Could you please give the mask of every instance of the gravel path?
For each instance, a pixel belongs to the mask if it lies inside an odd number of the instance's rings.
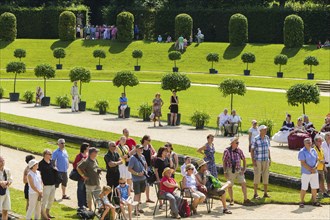
[[[222,215],[222,207],[220,206],[218,201],[215,201],[211,214],[207,214],[205,205],[199,206],[199,215],[191,218],[198,219],[202,218],[206,219],[261,219],[259,220],[270,219],[278,220],[283,219],[283,220],[294,219],[318,219],[330,219],[330,207],[329,205],[319,208],[315,208],[311,206],[307,206],[303,209],[301,209],[296,205],[279,205],[271,204],[252,207],[246,207],[235,204],[230,210],[234,213],[231,215]],[[22,179],[23,171],[26,165],[25,162],[25,157],[28,153],[0,146],[0,154],[6,159],[6,166],[11,170],[14,181],[12,187],[23,191],[23,184]],[[76,196],[76,182],[70,181],[69,179],[68,186],[68,194],[71,198],[71,200],[58,201],[67,206],[74,208],[76,208],[77,201]],[[155,205],[146,206],[143,203],[143,208],[146,213],[139,218],[141,219],[152,219],[152,212]],[[158,211],[155,218],[160,219],[165,219],[165,212],[159,213]],[[61,196],[60,190],[56,190],[56,197],[58,200]],[[102,176],[102,185],[105,185],[105,174],[103,171]],[[153,187],[151,191],[153,199],[155,195]],[[41,160],[41,156],[36,156],[37,160]],[[144,201],[146,197],[142,196],[142,201]],[[72,167],[70,164],[70,170]]]

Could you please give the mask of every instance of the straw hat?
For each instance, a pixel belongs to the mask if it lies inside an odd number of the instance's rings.
[[[197,169],[199,169],[204,165],[208,163],[209,161],[200,160],[198,161],[197,162]]]
[[[34,159],[33,159],[29,161],[28,166],[31,170],[37,163],[38,165],[38,161]]]
[[[168,170],[169,171],[172,173],[174,172],[174,170],[168,167],[167,167],[163,170],[162,175],[163,176],[165,176],[165,174]]]

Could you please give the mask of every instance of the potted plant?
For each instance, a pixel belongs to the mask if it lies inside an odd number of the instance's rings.
[[[101,57],[102,59],[106,58],[106,54],[104,50],[94,50],[93,53],[94,58],[98,58],[99,59],[99,63],[100,64],[96,65],[96,70],[102,70],[102,64],[101,66],[100,61]]]
[[[64,96],[57,96],[56,99],[56,104],[60,106],[60,108],[67,108],[69,106],[70,100],[68,96],[66,95]]]
[[[197,111],[199,110],[195,111],[192,117],[191,118],[192,125],[195,125],[196,127],[196,129],[204,129],[204,126],[208,124],[210,119],[210,116],[206,113],[202,111]]]
[[[249,74],[250,76],[250,70],[248,68],[248,64],[250,63],[254,63],[256,59],[254,54],[250,52],[246,53],[243,53],[241,57],[241,60],[244,61],[242,62],[247,64],[246,69],[245,71],[244,69],[244,75],[248,76]]]
[[[14,53],[14,57],[19,58],[19,61],[21,61],[21,57],[22,58],[26,57],[26,51],[23,49],[15,49]]]
[[[212,74],[216,73],[216,69],[213,68],[213,66],[214,62],[218,62],[219,60],[219,54],[217,53],[209,53],[206,58],[207,61],[212,63],[211,68],[210,70],[209,68],[209,73]]]
[[[91,75],[89,70],[83,67],[74,67],[70,72],[69,77],[71,82],[78,81],[80,81],[80,86],[79,95],[81,98],[82,88],[82,83],[86,83],[90,82],[91,78]],[[80,100],[78,107],[79,107],[79,111],[85,111],[86,107],[86,102]]]
[[[14,81],[14,91],[13,93],[9,93],[10,99],[10,101],[18,101],[19,99],[19,93],[16,93],[16,84],[17,74],[24,73],[26,71],[26,67],[24,63],[22,62],[9,62],[6,67],[6,71],[7,73],[11,72],[15,74]]]
[[[272,130],[274,125],[274,121],[269,119],[263,119],[258,122],[260,126],[261,125],[266,125],[267,127],[267,135],[270,137],[272,137]]]
[[[25,98],[26,103],[32,103],[33,101],[34,92],[30,91],[25,91],[24,95],[23,96],[24,100]]]
[[[59,63],[57,64],[56,65],[56,69],[62,69],[62,64],[60,62],[61,57],[62,59],[65,58],[66,54],[65,50],[63,49],[65,48],[55,48],[53,51],[53,56],[58,59],[59,59]]]
[[[132,53],[132,57],[136,59],[137,63],[136,62],[136,66],[134,66],[134,70],[136,71],[140,71],[141,67],[138,63],[138,59],[142,58],[143,56],[143,52],[140,50],[134,50]]]
[[[107,108],[109,108],[109,102],[106,100],[98,100],[95,105],[96,106],[94,107],[99,109],[99,114],[103,115],[107,114],[106,113]]]
[[[144,103],[142,104],[141,104],[138,110],[139,118],[140,116],[143,120],[144,121],[150,121],[150,117],[149,116],[151,115],[152,111],[152,106],[147,104],[148,103]]]
[[[277,78],[282,78],[283,76],[283,72],[281,71],[281,67],[282,65],[286,65],[288,60],[288,57],[287,56],[283,54],[280,54],[276,56],[275,55],[274,62],[275,65],[279,65],[279,72],[277,72]]]
[[[0,88],[0,99],[2,99],[3,98],[4,90],[1,86]]]
[[[319,65],[319,62],[317,58],[313,56],[307,56],[304,61],[304,65],[309,65],[310,67],[310,71],[307,75],[307,79],[312,80],[314,79],[314,73],[312,71],[312,66],[316,66]]]
[[[170,53],[169,51],[168,58],[173,61],[174,61],[173,73],[174,72],[178,72],[178,67],[176,67],[176,61],[181,59],[181,53],[177,51],[171,51]]]
[[[44,96],[41,101],[41,105],[44,106],[49,106],[50,104],[50,97],[47,97],[46,94],[46,80],[55,77],[55,71],[53,67],[51,65],[47,64],[39,64],[41,65],[37,65],[34,70],[35,74],[35,76],[39,77],[43,77],[44,81]]]

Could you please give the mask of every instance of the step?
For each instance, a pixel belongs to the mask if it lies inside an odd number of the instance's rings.
[[[316,85],[319,87],[320,91],[325,92],[330,92],[330,83],[317,83]]]

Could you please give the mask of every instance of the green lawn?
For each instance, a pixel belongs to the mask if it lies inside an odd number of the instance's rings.
[[[25,211],[26,204],[24,196],[24,192],[13,188],[10,188],[10,195],[11,199],[12,209],[13,212],[23,216],[27,215],[26,214],[26,209]],[[57,219],[63,219],[61,220],[68,219],[79,219],[77,215],[76,214],[76,210],[74,209],[55,202],[52,207],[51,210],[51,214]]]
[[[2,113],[0,115],[1,119],[13,122],[52,130],[67,133],[88,137],[107,140],[118,140],[121,135],[107,132],[83,128],[57,123],[42,120],[34,119]],[[0,132],[1,136],[0,143],[5,145],[18,147],[23,150],[26,150],[37,153],[41,153],[44,148],[56,149],[56,140],[50,140],[50,139],[20,132],[0,128]],[[300,178],[300,168],[298,167],[275,163],[273,161],[270,171],[276,173],[282,174]],[[201,154],[197,153],[195,148],[174,144],[175,152],[182,155],[189,155],[196,158],[201,158]],[[76,144],[67,143],[67,146],[71,161],[74,160],[74,156],[76,155],[79,148]],[[157,149],[165,143],[155,140],[152,141],[153,146]],[[216,152],[215,157],[217,163],[221,163],[222,159],[222,153]],[[252,168],[252,164],[251,159],[247,159],[248,167]],[[104,169],[105,167],[103,159],[99,159],[100,164]],[[106,151],[105,149],[101,149],[100,155],[102,158]],[[142,137],[132,137],[136,140],[140,140]],[[38,139],[38,142],[34,141]]]
[[[285,117],[286,112],[291,113],[294,123],[298,117],[302,115],[302,106],[296,107],[288,106],[285,93],[261,92],[248,90],[245,96],[234,96],[234,107],[243,120],[242,129],[246,130],[251,126],[250,122],[254,119],[260,120],[265,118],[274,120],[275,124],[275,131],[280,128]],[[193,86],[188,90],[177,93],[180,99],[180,112],[184,123],[190,124],[190,118],[195,110],[204,110],[212,117],[209,126],[216,127],[216,119],[218,115],[225,108],[230,106],[230,97],[224,98],[216,87],[207,87]],[[123,89],[115,87],[111,82],[92,82],[88,84],[83,84],[83,89],[82,99],[87,101],[87,108],[95,110],[94,106],[97,99],[104,99],[109,100],[110,104],[109,112],[117,112],[118,100],[119,96]],[[156,92],[161,92],[165,103],[163,107],[163,114],[168,111],[170,96],[170,92],[166,91],[161,91],[160,85],[145,84],[141,84],[135,87],[128,87],[126,92],[131,110],[131,115],[137,116],[138,112],[138,108],[141,104],[146,102],[150,104]],[[329,112],[329,97],[321,97],[319,105],[312,104],[306,105],[306,112],[317,129],[320,129],[323,124],[325,115]],[[47,84],[47,96],[51,96],[51,102],[55,104],[55,97],[67,94],[69,95],[72,84],[68,82],[49,81]],[[37,81],[18,81],[16,89],[21,93],[21,98],[23,97],[24,91],[29,90],[35,91],[35,88],[39,85],[43,86],[43,82]],[[13,91],[13,81],[2,81],[1,85],[5,90],[5,96],[8,97],[8,93]]]
[[[1,62],[0,67],[2,74],[7,63],[16,59],[13,56],[13,51],[17,48],[24,48],[27,52],[27,57],[23,59],[28,68],[34,68],[37,64],[44,63],[48,63],[54,65],[59,61],[52,56],[52,49],[59,47],[65,47],[67,52],[67,57],[62,60],[65,69],[69,69],[75,66],[84,66],[92,70],[96,78],[100,78],[109,79],[109,72],[132,69],[136,62],[131,56],[133,49],[141,49],[145,55],[140,61],[143,71],[165,72],[170,71],[173,66],[173,62],[168,60],[167,55],[173,44],[162,44],[139,41],[128,43],[121,43],[103,40],[87,41],[81,40],[77,40],[73,42],[63,42],[56,40],[24,39],[19,39],[10,44],[0,41],[1,55]],[[244,47],[230,47],[228,43],[206,43],[198,45],[194,44],[188,47],[187,51],[182,55],[182,59],[176,63],[182,72],[207,73],[211,65],[206,60],[206,55],[211,52],[219,53],[220,57],[220,62],[215,64],[215,68],[218,69],[220,74],[243,74],[243,70],[245,66],[240,59],[240,55],[245,52],[253,52],[256,56],[256,62],[250,66],[252,75],[261,76],[276,76],[278,68],[273,62],[275,55],[282,53],[288,55],[289,59],[288,64],[282,68],[285,77],[306,79],[309,68],[303,65],[303,61],[305,57],[310,55],[315,56],[319,59],[320,65],[312,69],[315,74],[315,79],[329,79],[328,70],[330,62],[328,49],[323,49],[317,50],[315,45],[305,46],[300,49],[285,49],[282,44],[248,44]],[[96,49],[104,49],[107,53],[107,58],[101,61],[105,71],[95,72],[95,66],[98,60],[93,57],[92,52]],[[153,73],[153,77],[160,77],[159,73]],[[206,82],[213,82],[212,77]]]

